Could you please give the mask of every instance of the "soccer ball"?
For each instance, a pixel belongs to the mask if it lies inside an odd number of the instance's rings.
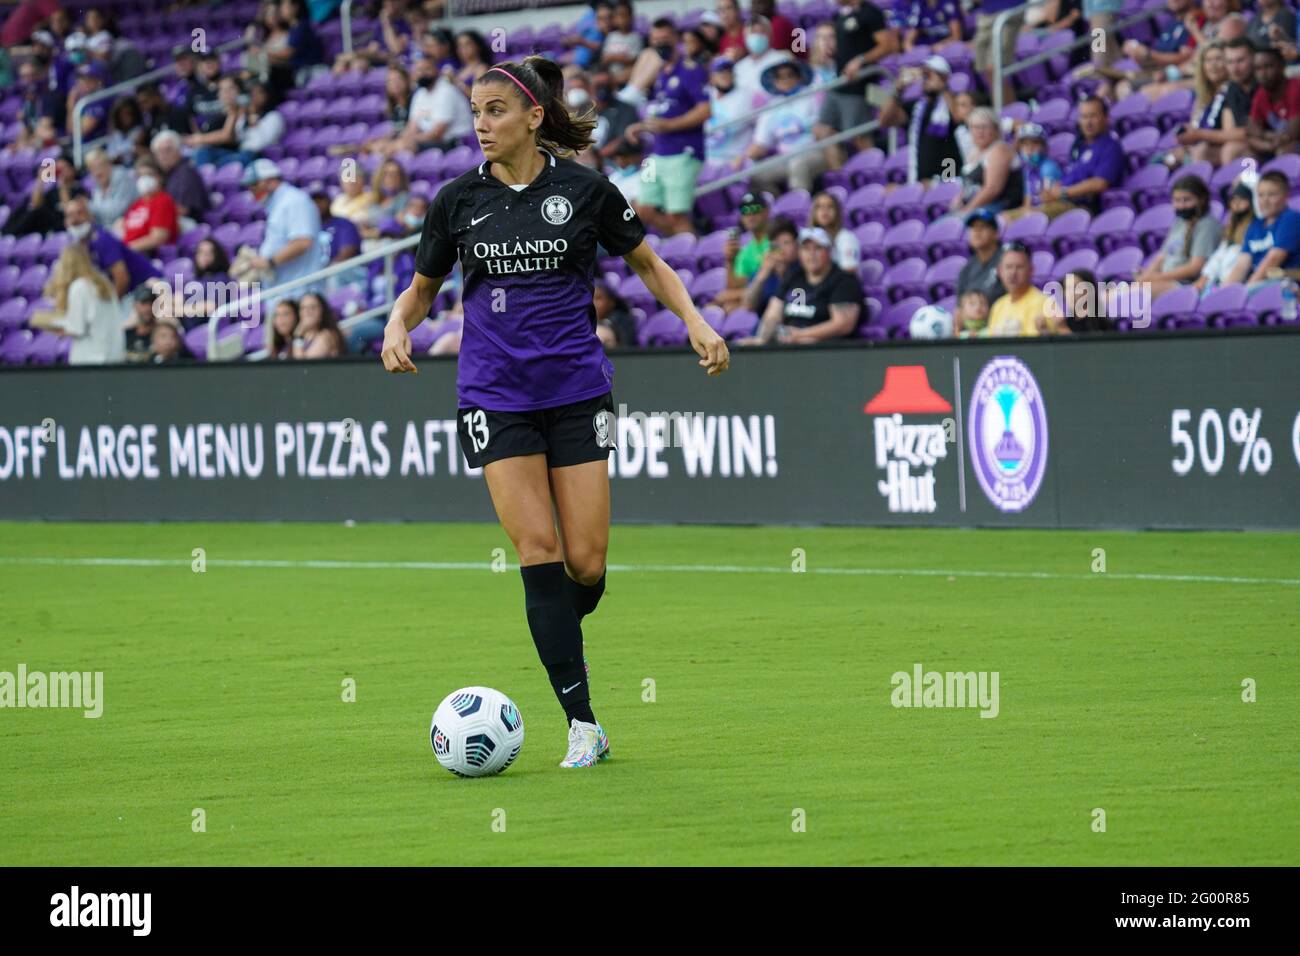
[[[909,328],[909,334],[912,339],[934,339],[951,337],[953,333],[953,316],[949,311],[939,306],[929,305],[918,309],[911,318]]]
[[[487,687],[472,686],[457,690],[443,700],[434,713],[430,733],[431,744],[436,758],[443,767],[460,777],[487,776],[501,772],[515,760],[521,749],[524,737],[523,720],[518,708],[505,694]]]

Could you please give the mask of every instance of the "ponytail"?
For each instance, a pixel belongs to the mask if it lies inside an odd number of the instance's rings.
[[[560,66],[547,58],[533,55],[520,62],[507,62],[498,64],[478,77],[474,83],[503,82],[511,86],[526,108],[538,106],[543,110],[542,124],[536,132],[538,145],[551,152],[564,156],[583,151],[593,144],[593,134],[596,124],[596,117],[590,108],[579,117],[571,112],[564,99],[564,77]]]

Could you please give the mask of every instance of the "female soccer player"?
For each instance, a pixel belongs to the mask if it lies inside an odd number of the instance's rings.
[[[415,372],[408,332],[426,318],[442,282],[459,258],[464,276],[464,327],[458,367],[458,436],[469,465],[482,468],[496,512],[520,559],[528,627],[568,724],[568,751],[560,767],[587,767],[609,756],[609,743],[591,708],[580,623],[596,607],[604,590],[609,524],[608,456],[617,435],[611,394],[613,369],[596,335],[592,299],[597,246],[624,258],[654,296],[684,321],[701,366],[712,376],[729,368],[726,342],[701,318],[679,278],[645,241],[645,229],[622,195],[603,175],[566,157],[591,145],[594,118],[573,116],[564,103],[561,67],[543,57],[491,67],[474,82],[470,104],[485,162],[441,188],[425,218],[412,282],[396,301],[385,330],[382,359],[388,372]]]

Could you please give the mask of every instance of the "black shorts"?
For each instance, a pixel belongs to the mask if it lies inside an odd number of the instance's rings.
[[[606,459],[615,445],[617,425],[611,393],[553,408],[522,412],[503,412],[474,407],[458,408],[457,430],[461,448],[470,466],[477,468],[501,459],[536,454],[546,454],[548,467],[563,467]]]

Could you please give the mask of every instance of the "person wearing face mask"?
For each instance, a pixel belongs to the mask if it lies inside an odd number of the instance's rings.
[[[652,155],[655,174],[647,177],[641,188],[641,199],[636,211],[663,235],[695,231],[690,217],[694,202],[694,191],[704,156],[704,126],[711,112],[707,86],[707,72],[704,66],[682,56],[679,50],[679,34],[673,21],[662,17],[652,26],[651,41],[663,64],[653,87],[653,96],[643,122],[631,124],[624,135],[628,140],[636,140],[643,131],[653,135]]]
[[[1222,233],[1222,226],[1210,212],[1210,194],[1206,183],[1198,176],[1188,175],[1176,180],[1172,187],[1172,205],[1177,216],[1156,258],[1149,267],[1139,270],[1134,277],[1134,281],[1150,283],[1152,300],[1176,286],[1195,282],[1200,276],[1204,265],[1218,246]]]
[[[447,76],[439,76],[433,60],[421,59],[414,69],[414,78],[418,87],[411,100],[408,121],[401,134],[393,140],[393,148],[388,155],[398,151],[418,152],[432,148],[451,148],[473,132],[473,121],[468,101]]]
[[[748,26],[745,39],[747,55],[736,63],[734,72],[736,88],[766,101],[761,78],[765,71],[776,64],[793,59],[788,50],[777,49],[772,46],[772,23],[764,16],[754,16]]]
[[[1038,123],[1027,122],[1018,127],[1016,147],[1022,173],[1024,198],[1021,206],[1003,211],[1003,222],[1014,221],[1041,205],[1041,197],[1045,188],[1049,190],[1059,184],[1063,176],[1063,171],[1059,164],[1048,155],[1045,131]]]
[[[139,197],[127,210],[122,219],[122,237],[128,248],[138,252],[152,254],[162,245],[174,243],[179,236],[179,218],[176,203],[162,188],[162,175],[157,165],[150,161],[141,161],[136,164],[136,190]]]
[[[763,98],[751,91],[736,88],[734,64],[729,58],[719,57],[714,59],[710,67],[710,95],[712,111],[705,128],[706,141],[705,146],[706,157],[709,162],[728,163],[738,168],[743,163],[753,135],[753,125],[735,125],[737,120],[748,115],[763,102]]]
[[[797,100],[759,115],[747,157],[757,162],[767,156],[795,153],[815,142],[813,128],[815,116],[806,103]],[[755,189],[779,192],[785,187],[813,191],[816,178],[826,171],[826,161],[823,151],[811,150],[791,157],[784,166],[753,173],[751,184]],[[776,99],[792,97],[806,87],[812,76],[807,64],[787,58],[773,66],[763,75],[763,87]]]
[[[326,264],[320,241],[321,221],[315,204],[305,191],[285,182],[278,165],[262,157],[246,167],[243,184],[252,190],[254,198],[266,206],[266,224],[264,237],[252,264],[256,269],[272,272],[271,285],[282,284],[317,271]],[[316,291],[315,283],[292,290],[292,295],[299,296],[308,291]],[[262,299],[263,310],[274,306],[274,299]]]

